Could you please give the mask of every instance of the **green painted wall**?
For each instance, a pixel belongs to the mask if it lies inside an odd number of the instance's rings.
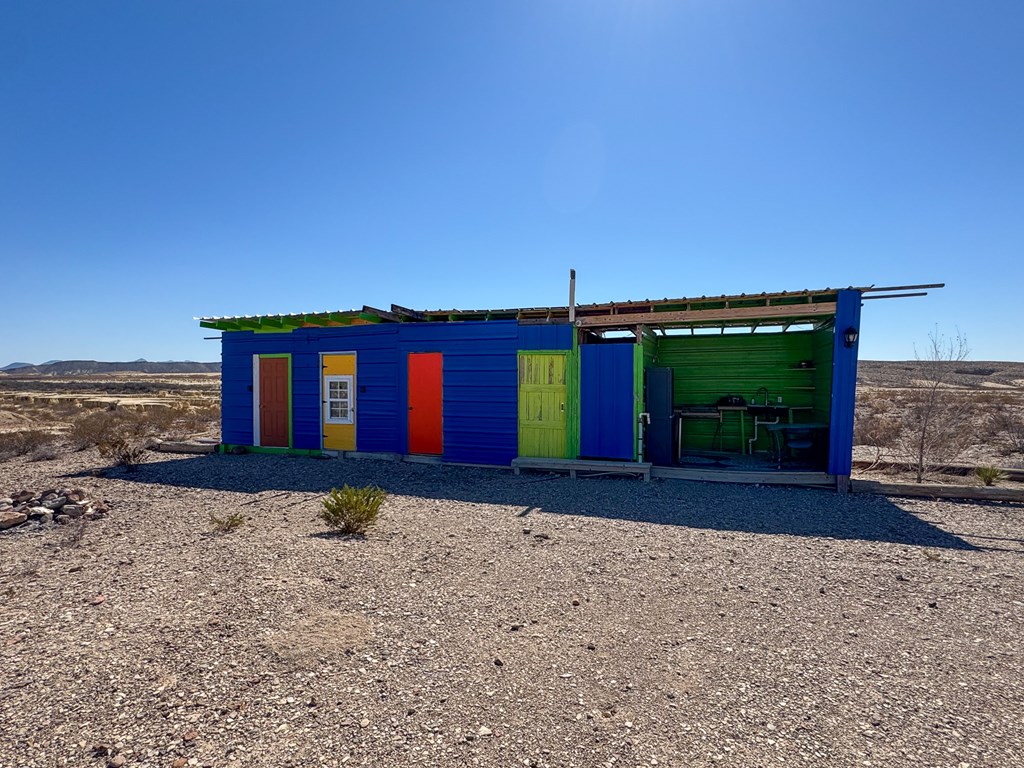
[[[581,368],[579,346],[576,332],[573,328],[573,344],[572,349],[566,352],[567,413],[566,453],[564,458],[575,459],[579,457],[580,445],[580,372]]]
[[[713,405],[723,395],[739,395],[748,402],[755,398],[759,387],[768,387],[770,404],[780,396],[784,405],[796,407],[816,407],[821,400],[818,381],[823,368],[827,368],[830,382],[831,370],[830,360],[820,367],[815,359],[814,332],[789,332],[785,333],[751,333],[661,337],[657,341],[657,365],[674,369],[673,403],[676,407]],[[684,424],[684,447],[702,450],[717,449],[719,443],[713,439],[719,422],[711,419],[687,419]],[[724,449],[737,451],[740,446],[740,413],[727,412],[722,427]],[[753,434],[753,418],[743,413],[745,435],[748,439]],[[811,411],[797,411],[795,420],[810,421],[813,417]],[[768,443],[763,431],[756,448],[767,449]],[[799,367],[806,361],[811,367]]]
[[[831,395],[833,351],[833,327],[813,331],[812,336],[812,358],[815,362],[816,367],[813,375],[815,388],[813,394],[812,406],[814,406],[813,421],[821,423],[829,423],[831,412]]]

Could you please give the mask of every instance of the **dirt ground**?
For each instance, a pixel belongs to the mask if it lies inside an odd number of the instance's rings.
[[[798,489],[616,479],[585,480],[436,466],[264,456],[153,456],[135,472],[90,476],[103,461],[92,451],[43,462],[0,463],[0,491],[72,481],[110,502],[111,514],[77,532],[65,526],[0,534],[0,767],[45,766],[531,765],[536,766],[1008,766],[1024,764],[1024,684],[1020,657],[1024,623],[1024,509],[1018,505],[926,502]],[[343,483],[380,485],[391,492],[379,527],[364,539],[331,537],[314,515],[320,494]],[[208,517],[237,511],[250,519],[232,534],[212,534]]]

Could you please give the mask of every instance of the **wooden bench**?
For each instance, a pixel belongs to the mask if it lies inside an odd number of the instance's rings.
[[[521,470],[525,469],[545,471],[568,472],[571,479],[576,479],[578,472],[610,474],[636,474],[641,476],[644,481],[650,481],[651,471],[651,463],[638,462],[545,458],[525,457],[519,457],[512,460],[512,467],[515,475],[519,475]]]

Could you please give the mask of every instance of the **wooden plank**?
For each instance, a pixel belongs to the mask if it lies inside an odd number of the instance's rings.
[[[935,283],[931,284],[907,285],[878,287],[872,286],[868,288],[860,289],[862,293],[871,293],[887,291],[919,290],[928,289],[935,289],[945,287],[945,283]]]
[[[954,499],[996,501],[1024,502],[1024,490],[981,486],[969,486],[934,484],[898,483],[886,483],[864,480],[852,480],[852,491],[860,493],[873,493],[890,496],[900,496],[935,499]]]
[[[651,325],[677,324],[738,320],[757,320],[771,318],[785,318],[835,314],[837,305],[835,302],[823,302],[815,304],[779,305],[760,307],[743,307],[739,308],[645,313],[617,315],[613,317],[580,317],[576,324],[582,327],[625,326],[645,323]]]
[[[391,303],[391,311],[394,315],[406,318],[412,320],[422,322],[426,321],[427,317],[424,313]]]
[[[749,471],[698,469],[692,469],[680,467],[654,467],[651,473],[654,478],[688,480],[692,481],[749,484],[786,485],[833,488],[835,484],[835,477],[822,472],[779,471]]]
[[[401,322],[401,318],[397,314],[366,305],[362,307],[362,314],[371,314],[388,321],[393,322]]]
[[[652,464],[642,462],[621,462],[611,461],[523,457],[518,457],[511,462],[515,474],[519,474],[522,469],[531,469],[541,471],[568,472],[571,478],[575,479],[578,472],[586,472],[604,474],[638,474],[646,481],[650,480]]]
[[[852,466],[858,469],[871,470],[891,470],[907,472],[912,470],[906,462],[897,462],[885,460],[876,461],[857,459],[852,460]],[[947,465],[938,470],[933,473],[961,477],[975,477],[976,465],[960,464],[956,463]],[[1024,468],[1014,467],[997,467],[1006,475],[1006,479],[1011,481],[1024,482]]]

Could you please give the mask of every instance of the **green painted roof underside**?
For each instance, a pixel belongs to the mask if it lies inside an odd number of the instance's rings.
[[[808,305],[834,303],[840,288],[763,294],[633,301],[578,305],[575,312],[576,318],[601,318],[602,323],[612,322],[617,315],[644,316],[643,323],[649,325],[722,325],[717,317],[722,311],[743,310],[744,317],[728,325],[762,325],[755,316],[758,308],[763,308],[773,324],[783,324],[787,321],[809,315]],[[484,321],[514,319],[528,322],[567,323],[569,318],[569,307],[528,307],[476,310],[412,310],[393,304],[389,311],[367,306],[357,310],[329,311],[276,315],[197,318],[202,327],[223,331],[285,332],[304,327],[331,327],[371,323]],[[658,316],[662,313],[685,313],[692,319],[663,323]],[[715,320],[701,323],[699,312],[717,310]],[[780,307],[790,307],[792,311],[779,314]],[[852,288],[864,292],[871,288]]]

